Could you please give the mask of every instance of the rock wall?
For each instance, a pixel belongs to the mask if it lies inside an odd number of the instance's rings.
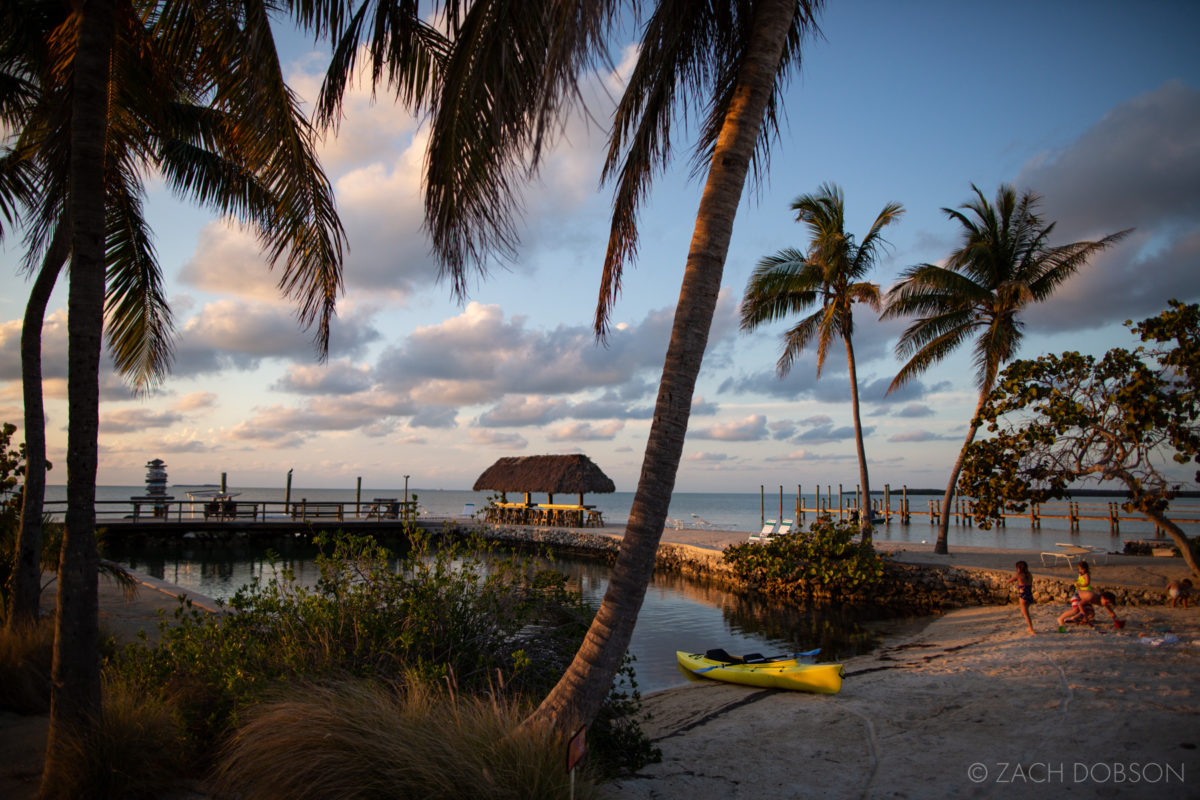
[[[1008,581],[1013,572],[1006,570],[914,564],[894,561],[885,557],[883,582],[868,595],[836,598],[840,604],[890,607],[899,611],[922,612],[969,606],[1016,603],[1016,592]],[[529,528],[494,528],[482,532],[486,539],[516,546],[550,547],[560,552],[615,561],[620,542],[613,537],[563,529]],[[686,545],[663,543],[658,548],[656,570],[680,575],[737,592],[755,591],[754,587],[737,578],[718,551]],[[1074,590],[1074,582],[1033,576],[1035,603],[1066,606]],[[1160,605],[1163,601],[1163,591],[1145,587],[1105,586],[1116,595],[1117,605]]]

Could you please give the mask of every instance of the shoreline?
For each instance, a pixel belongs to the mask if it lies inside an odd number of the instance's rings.
[[[921,617],[893,632],[874,653],[846,660],[846,680],[841,694],[828,696],[754,689],[698,679],[693,685],[662,690],[643,697],[644,731],[663,752],[663,761],[608,786],[616,796],[648,800],[714,792],[731,798],[812,796],[901,797],[996,796],[1015,790],[1028,797],[1059,797],[1065,788],[1077,797],[1162,797],[1168,791],[1185,797],[1200,792],[1200,701],[1191,685],[1200,648],[1200,608],[1176,609],[1149,603],[1119,609],[1127,624],[1119,631],[1101,614],[1094,629],[1075,627],[1060,635],[1051,624],[1065,606],[1041,602],[1032,609],[1037,636],[1028,635],[1015,605],[979,605]],[[138,574],[139,592],[131,602],[109,581],[100,581],[102,626],[123,641],[134,641],[142,630],[153,640],[160,617],[170,618],[184,592],[196,606],[214,611],[216,602],[161,580]],[[959,546],[943,557],[932,553],[932,546],[878,542],[902,564],[1011,575],[1014,560],[1025,557],[1036,579],[1070,583],[1075,573],[1064,565],[1041,566],[1036,552]],[[35,796],[48,717],[0,714],[0,794],[15,799]],[[1092,569],[1097,585],[1122,584],[1163,596],[1164,577],[1188,574],[1182,559],[1114,555]],[[746,541],[746,532],[667,529],[661,546],[711,559],[730,543]],[[574,533],[616,541],[621,530],[585,529]]]

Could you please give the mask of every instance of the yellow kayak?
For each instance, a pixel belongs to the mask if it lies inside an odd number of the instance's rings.
[[[708,657],[714,653],[704,654],[677,651],[677,660],[680,666],[691,673],[706,678],[762,688],[769,688],[832,694],[839,692],[842,684],[843,668],[842,664],[820,664],[800,663],[794,658],[783,658],[746,662],[732,661]]]

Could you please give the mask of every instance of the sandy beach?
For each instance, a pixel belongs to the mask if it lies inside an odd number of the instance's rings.
[[[851,797],[860,798],[1033,797],[1200,797],[1200,701],[1194,686],[1200,654],[1200,609],[1145,605],[1119,609],[1127,625],[1118,631],[1102,612],[1094,628],[1072,626],[1060,634],[1054,621],[1064,606],[1039,604],[1032,609],[1037,635],[1028,634],[1015,605],[966,608],[915,623],[874,653],[847,661],[843,692],[828,696],[751,689],[704,680],[644,697],[645,730],[662,750],[663,761],[608,788],[615,798],[680,798],[701,795],[739,798]],[[45,730],[45,718],[0,714],[0,797],[32,797]],[[122,639],[155,631],[159,611],[169,614],[177,604],[172,585],[149,579],[131,602],[107,581],[101,584],[102,625]],[[1026,558],[1036,576],[1074,578],[1065,565],[1042,567],[1037,553],[984,548],[953,548],[947,556],[935,556],[929,547],[907,545],[893,555],[899,560],[1011,571],[1015,559]],[[1093,568],[1094,583],[1147,586],[1160,591],[1168,579],[1187,575],[1181,559],[1114,556]],[[666,530],[663,542],[717,550],[747,534],[706,530]]]

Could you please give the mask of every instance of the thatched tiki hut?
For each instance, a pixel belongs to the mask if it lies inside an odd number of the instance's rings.
[[[529,505],[531,492],[546,493],[553,504],[553,494],[577,494],[582,506],[584,493],[615,493],[615,483],[584,454],[568,454],[501,458],[481,474],[473,486],[474,491],[522,492],[525,496],[525,502]]]

